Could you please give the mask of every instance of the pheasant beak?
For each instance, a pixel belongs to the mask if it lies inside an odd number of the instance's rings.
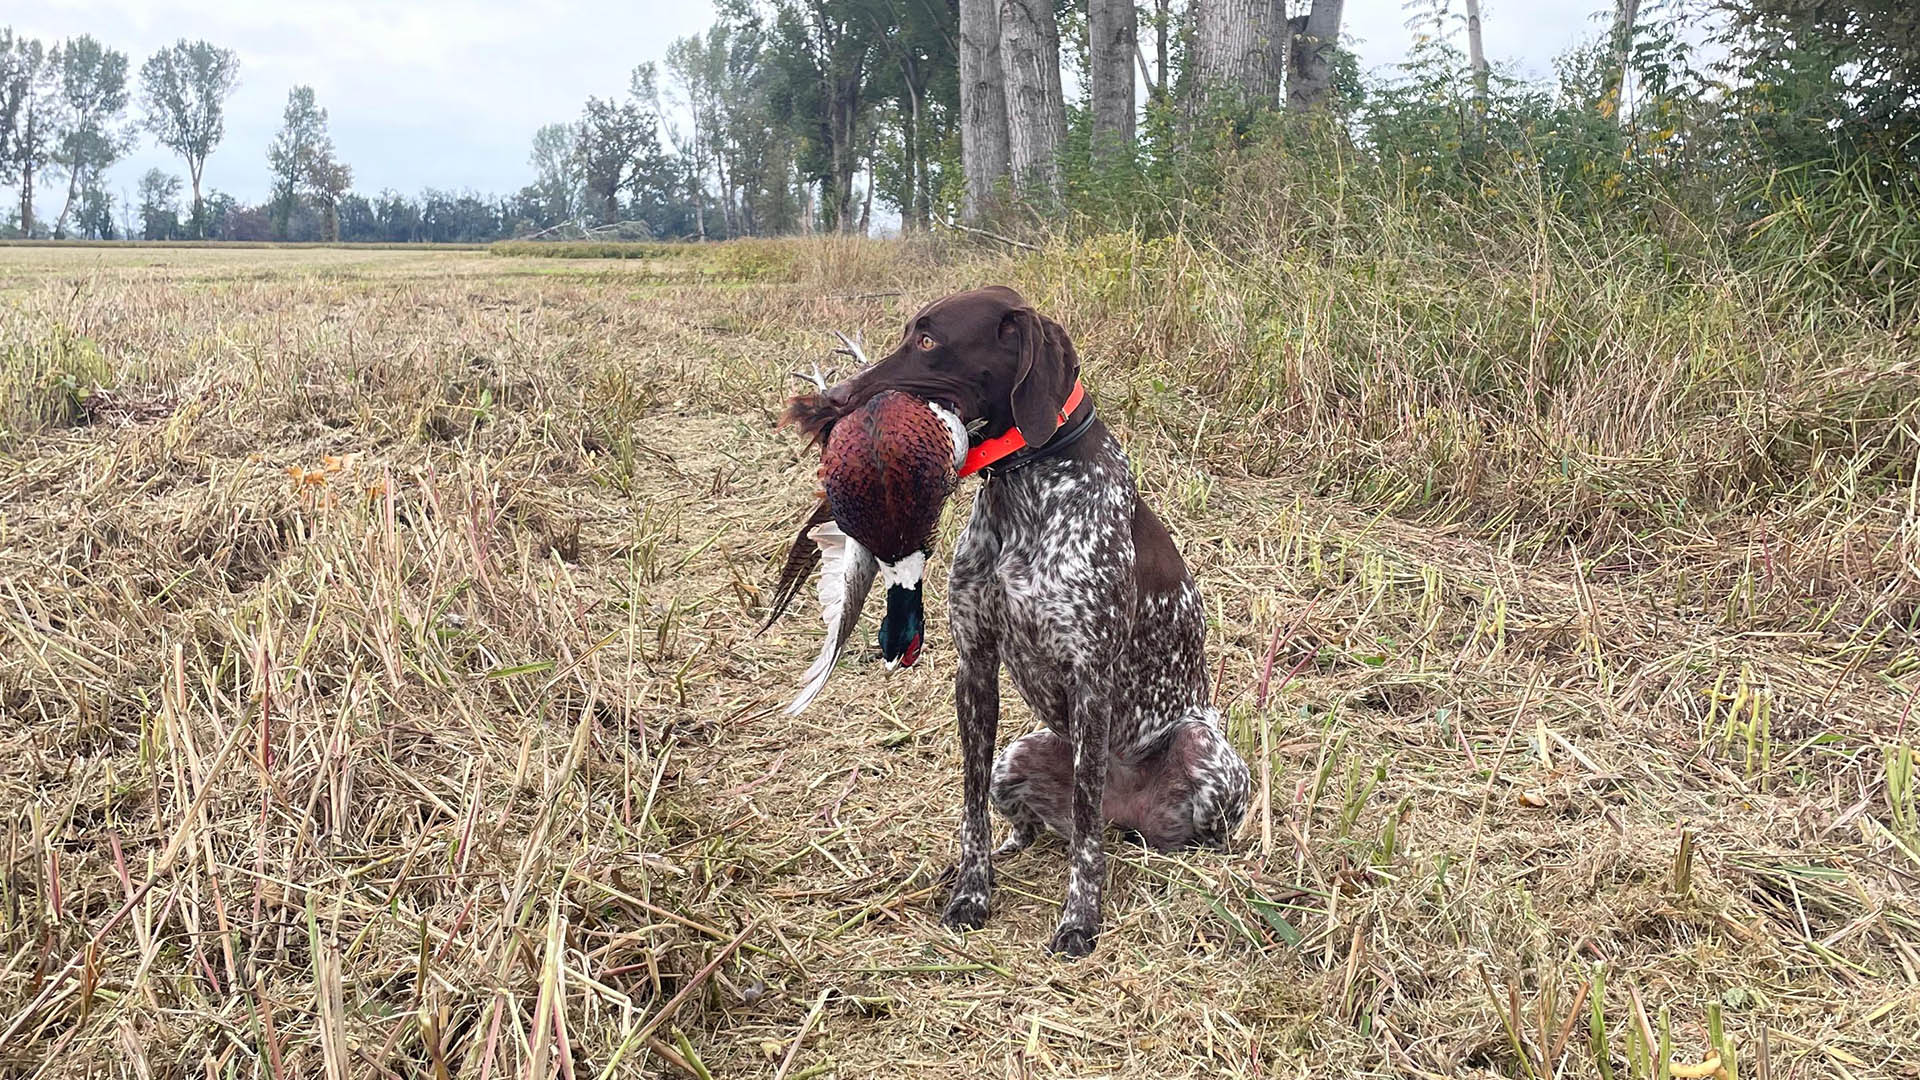
[[[908,643],[903,654],[899,658],[885,661],[885,667],[888,672],[912,666],[916,663],[921,653],[924,634],[913,637]]]

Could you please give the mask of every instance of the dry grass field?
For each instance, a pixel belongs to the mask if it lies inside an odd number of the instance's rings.
[[[1251,266],[1230,253],[1118,237],[1014,257],[894,242],[764,242],[625,261],[437,251],[0,248],[0,1075],[64,1077],[1335,1077],[1920,1077],[1920,643],[1920,369],[1911,332],[1764,307],[1736,280],[1660,294],[1626,261],[1541,234],[1454,293],[1428,289],[1413,254],[1380,249]],[[920,301],[991,279],[1015,283],[1076,334],[1098,406],[1119,431],[1206,594],[1218,698],[1256,774],[1256,805],[1232,852],[1175,858],[1117,847],[1099,949],[1079,964],[1043,955],[1065,874],[1057,841],[1006,861],[988,928],[962,939],[937,923],[960,794],[939,572],[926,661],[894,676],[860,654],[798,721],[779,714],[824,632],[809,609],[752,638],[774,567],[812,492],[813,462],[773,418],[836,327],[887,343]],[[1009,690],[1003,740],[1030,723]],[[970,495],[948,509],[946,551]]]

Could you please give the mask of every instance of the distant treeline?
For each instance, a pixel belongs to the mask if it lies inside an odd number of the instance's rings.
[[[265,150],[272,195],[249,206],[202,182],[240,64],[233,51],[182,39],[139,65],[87,35],[47,45],[0,29],[0,175],[19,195],[4,235],[460,243],[526,238],[608,241],[700,239],[823,231],[863,233],[891,215],[909,232],[947,221],[991,232],[1182,228],[1190,208],[1214,206],[1251,161],[1276,153],[1314,170],[1328,147],[1396,191],[1458,203],[1537,183],[1540,205],[1599,221],[1660,224],[1676,212],[1741,244],[1785,208],[1813,205],[1839,225],[1866,219],[1907,229],[1920,160],[1920,6],[1904,0],[1841,5],[1818,0],[1616,0],[1598,33],[1558,59],[1553,80],[1524,82],[1485,55],[1475,0],[1406,0],[1414,46],[1406,63],[1365,75],[1341,44],[1341,0],[1108,0],[1032,5],[986,0],[728,0],[708,31],[671,43],[663,66],[640,64],[617,93],[587,98],[576,118],[533,133],[529,184],[508,196],[457,191],[355,193],[311,87],[291,88],[281,130]],[[104,174],[143,133],[180,156],[185,178],[152,169],[124,198],[106,190]],[[1878,238],[1845,257],[1883,266]]]

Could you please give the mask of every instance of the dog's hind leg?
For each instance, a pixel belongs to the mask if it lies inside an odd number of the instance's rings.
[[[996,857],[1012,854],[1026,847],[1047,829],[1063,837],[1072,835],[1072,746],[1051,730],[1040,730],[1014,740],[994,763],[990,795],[994,808],[1013,825],[1009,838],[994,851]]]
[[[1224,849],[1244,817],[1249,797],[1249,768],[1216,725],[1205,718],[1191,718],[1177,724],[1157,764],[1160,774],[1152,783],[1160,790],[1143,832],[1148,843],[1162,850],[1191,846]]]

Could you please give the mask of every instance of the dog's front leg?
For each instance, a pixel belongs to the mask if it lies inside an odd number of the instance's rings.
[[[1073,770],[1072,836],[1069,841],[1069,883],[1059,922],[1049,947],[1050,951],[1070,957],[1083,957],[1091,953],[1098,935],[1105,868],[1103,803],[1109,755],[1111,680],[1109,672],[1101,669],[1094,677],[1076,679],[1070,703]]]
[[[985,924],[992,881],[989,809],[989,790],[999,719],[999,658],[996,641],[965,639],[956,632],[956,703],[963,762],[963,810],[959,833],[960,852],[955,883],[943,916],[946,926],[975,930]]]

